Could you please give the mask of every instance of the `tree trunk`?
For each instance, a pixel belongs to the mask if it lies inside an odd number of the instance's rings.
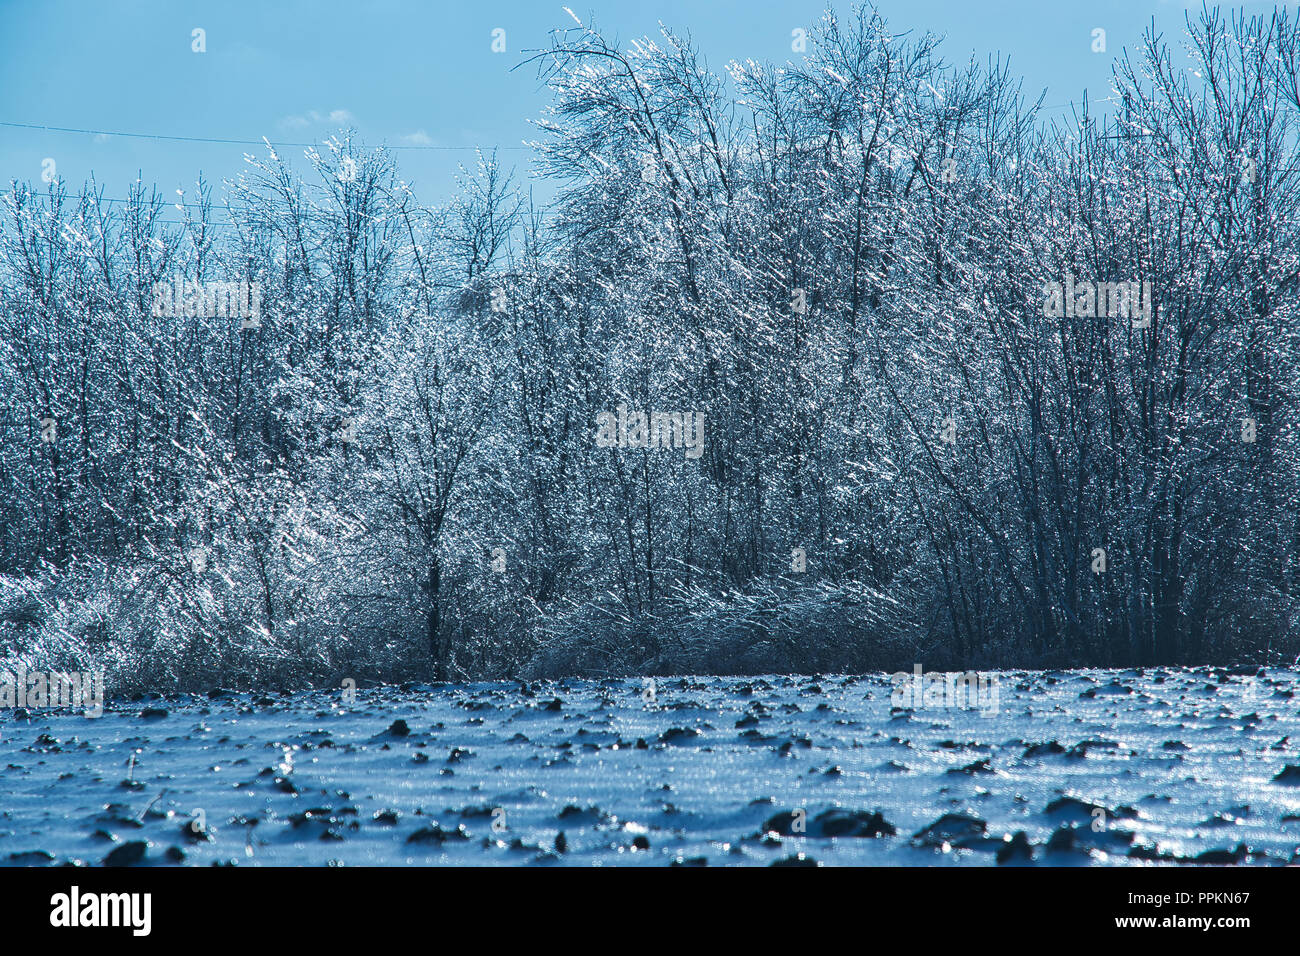
[[[435,556],[430,567],[426,587],[428,604],[427,617],[427,636],[431,656],[434,661],[434,680],[447,680],[447,671],[440,637],[441,623],[440,596],[440,560]]]

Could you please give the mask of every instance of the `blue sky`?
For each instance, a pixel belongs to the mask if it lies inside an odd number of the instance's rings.
[[[561,0],[489,0],[449,3],[432,0],[207,0],[0,0],[0,123],[224,139],[311,142],[349,125],[370,145],[457,147],[400,151],[400,170],[425,203],[443,202],[454,189],[458,163],[475,164],[474,146],[502,147],[501,159],[528,179],[530,125],[548,99],[532,68],[510,69],[545,42],[549,29],[572,25]],[[1111,59],[1125,46],[1133,47],[1152,17],[1171,39],[1181,33],[1186,4],[1167,0],[1002,0],[880,0],[879,8],[895,31],[928,29],[947,37],[942,49],[949,64],[1002,52],[1031,95],[1046,87],[1048,105],[1109,96]],[[93,173],[111,197],[122,196],[137,175],[166,191],[191,187],[200,171],[214,186],[239,173],[249,146],[136,138],[0,126],[0,183],[15,178],[39,182],[44,159],[54,159],[59,176],[77,186]],[[732,59],[790,60],[792,29],[811,26],[827,5],[825,0],[567,0],[576,14],[622,40],[658,31],[658,20],[693,36],[716,72]],[[1106,29],[1107,53],[1092,52],[1092,30]],[[206,30],[206,53],[191,51],[191,30]],[[492,30],[505,29],[507,53],[492,53]],[[1247,9],[1268,11],[1273,4],[1252,3]],[[284,148],[284,156],[301,157],[300,148]]]

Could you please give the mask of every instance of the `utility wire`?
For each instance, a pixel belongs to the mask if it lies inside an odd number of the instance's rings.
[[[214,144],[263,146],[269,141],[271,146],[298,147],[321,147],[324,143],[292,142],[276,142],[262,139],[252,140],[230,138],[196,137],[108,130],[78,128],[0,121],[0,127],[5,127],[68,133],[90,134],[155,140]],[[510,150],[531,150],[530,146],[497,146],[491,147],[420,144],[416,145],[385,145],[383,149],[402,150],[469,150],[490,151],[495,149]]]
[[[199,137],[111,130],[80,128],[0,121],[1,127],[68,133],[111,136],[165,141],[213,144],[262,146],[269,142],[273,146],[312,148],[322,146],[323,142],[274,142],[270,138],[254,140],[218,137]],[[393,150],[475,151],[506,150],[533,150],[529,145],[502,145],[493,147],[425,144],[399,144],[395,145],[385,145],[381,148]],[[1040,106],[1040,111],[1078,107],[1078,102]],[[1115,100],[1113,96],[1089,101],[1093,103],[1103,103]]]

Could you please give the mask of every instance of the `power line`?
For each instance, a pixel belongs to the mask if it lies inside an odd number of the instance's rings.
[[[255,140],[224,137],[200,137],[59,126],[0,121],[0,127],[64,133],[143,139],[159,141],[225,145],[287,147],[318,148],[326,144],[322,142],[274,142],[269,137]],[[473,145],[400,144],[394,145],[384,144],[380,147],[386,150],[463,151],[492,152],[499,150],[533,151],[535,147],[527,145],[498,145],[489,147]],[[1039,111],[1055,110],[1076,107],[1080,105],[1072,102],[1038,107]],[[1101,103],[1112,102],[1116,99],[1112,96],[1093,101]]]
[[[0,121],[0,126],[6,127],[66,133],[113,136],[165,141],[233,145],[247,145],[262,146],[270,142],[270,146],[299,147],[319,147],[324,143],[292,142],[276,142],[260,139],[254,140],[227,138],[181,136],[109,130],[76,128]],[[530,146],[495,146],[491,147],[418,144],[414,145],[386,145],[381,148],[396,150],[470,150],[481,151],[504,150],[532,150]]]
[[[223,210],[228,214],[238,211],[245,211],[245,207],[215,202],[206,204],[158,198],[158,209],[183,207],[193,209]],[[157,218],[152,220],[155,224],[230,227],[250,224],[232,219],[222,220],[209,220]],[[90,206],[117,204],[131,206],[147,207],[153,205],[147,196],[138,199],[94,196],[88,195],[85,203]],[[249,202],[271,206],[277,209],[287,209],[296,208],[300,211],[313,211],[305,209],[305,204],[295,204],[280,198],[265,196],[257,196]],[[538,209],[528,215],[549,218],[561,214],[560,210]],[[392,211],[382,215],[368,215],[364,217],[374,221],[397,218],[401,211]],[[1,199],[9,193],[0,193]],[[432,207],[419,207],[425,209]]]
[[[271,146],[313,148],[325,145],[320,142],[274,142],[269,139],[243,139],[224,137],[199,137],[112,130],[81,128],[0,121],[0,127],[78,134],[111,136],[161,141],[229,145],[241,145],[262,146],[269,142]],[[489,147],[474,145],[407,144],[385,145],[381,148],[393,150],[470,151],[514,150],[531,151],[535,147],[524,145],[500,145]],[[1040,110],[1064,109],[1082,105],[1073,102],[1040,106]],[[1090,101],[1094,103],[1113,102],[1116,98],[1112,96]]]

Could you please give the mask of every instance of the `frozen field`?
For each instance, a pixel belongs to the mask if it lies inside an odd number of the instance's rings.
[[[1237,673],[1203,670],[1002,672],[996,714],[970,709],[892,710],[888,675],[657,679],[653,701],[646,701],[641,680],[388,687],[354,693],[240,694],[111,702],[100,719],[46,712],[0,711],[0,863],[118,862],[261,865],[392,864],[559,865],[766,865],[795,858],[827,864],[956,865],[1171,865],[1220,862],[1274,865],[1300,861],[1300,715],[1295,672]]]

